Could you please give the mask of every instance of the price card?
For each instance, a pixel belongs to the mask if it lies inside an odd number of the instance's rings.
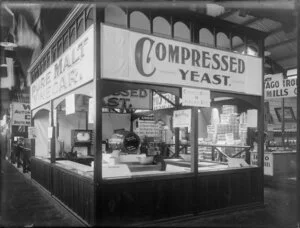
[[[185,106],[205,107],[210,107],[210,101],[211,103],[210,95],[210,91],[208,90],[198,89],[186,88],[182,88],[182,104]]]

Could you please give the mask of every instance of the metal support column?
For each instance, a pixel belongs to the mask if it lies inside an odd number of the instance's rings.
[[[297,227],[300,227],[300,153],[300,132],[299,128],[300,124],[300,109],[299,111],[300,104],[299,83],[300,83],[298,78],[297,83],[297,131],[296,158],[296,184],[297,204]],[[297,5],[295,5],[297,16],[296,29],[297,27],[297,49],[298,51],[300,47],[300,1],[296,0],[295,3]],[[300,55],[299,50],[297,53],[297,74],[299,74],[300,70]]]

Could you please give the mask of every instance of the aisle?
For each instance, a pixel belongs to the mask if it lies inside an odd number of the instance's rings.
[[[82,223],[54,200],[45,193],[36,185],[32,184],[29,173],[25,175],[21,172],[9,162],[1,159],[1,170],[0,189],[1,193],[0,202],[1,200],[0,223],[0,227],[16,226],[20,227],[45,226],[58,226],[62,227],[67,226],[77,227],[85,225]]]

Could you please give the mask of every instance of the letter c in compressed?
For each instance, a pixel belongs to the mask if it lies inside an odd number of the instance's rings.
[[[151,61],[150,55],[154,42],[155,41],[149,38],[145,37],[143,38],[142,38],[137,42],[135,50],[135,63],[138,71],[141,75],[145,77],[149,77],[153,75],[155,73],[156,69],[155,67],[152,71],[153,72],[147,73],[144,71],[143,58],[144,45],[146,41],[149,41],[150,44],[146,59],[146,63],[150,63]]]

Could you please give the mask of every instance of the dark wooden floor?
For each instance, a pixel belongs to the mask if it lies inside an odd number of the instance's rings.
[[[31,182],[30,175],[26,174],[25,176],[21,173],[11,164],[5,160],[1,160],[1,168],[0,189],[1,195],[0,199],[1,203],[0,220],[0,227],[17,226],[17,227],[32,226],[58,226],[62,227],[69,226],[75,227],[84,226],[78,219],[71,214],[54,200],[50,196],[46,196],[39,187]]]

